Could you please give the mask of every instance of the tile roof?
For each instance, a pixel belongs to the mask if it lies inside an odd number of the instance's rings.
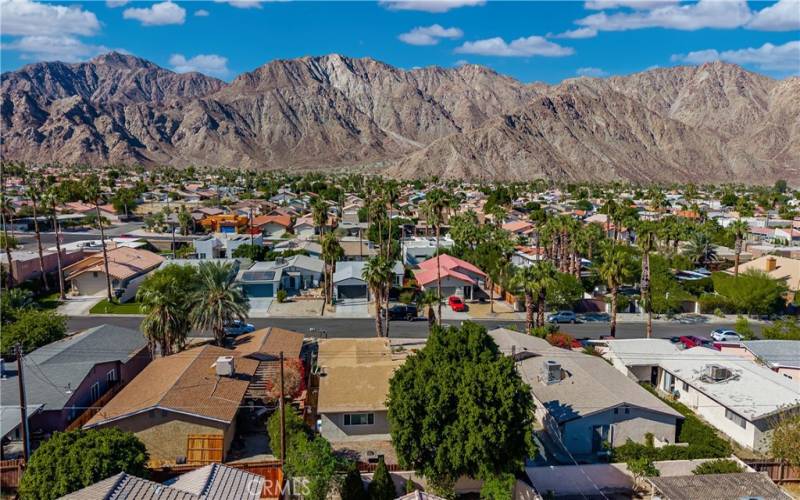
[[[109,265],[109,272],[114,278],[122,280],[158,267],[164,261],[164,257],[146,250],[121,246],[107,250]],[[72,279],[87,272],[105,272],[103,253],[99,252],[64,268],[64,271],[67,275],[67,279]]]
[[[785,493],[764,474],[749,472],[744,473],[714,474],[667,477],[652,477],[647,479],[661,494],[661,498],[665,500],[738,500],[746,498],[757,498],[761,500],[788,500],[792,497]]]
[[[438,257],[433,257],[422,262],[418,265],[422,269],[431,269],[436,270],[437,264],[444,269],[454,269],[459,268],[476,274],[480,276],[486,276],[484,272],[473,264],[449,255],[445,254]]]
[[[218,357],[231,355],[233,351],[219,347],[208,345],[199,347],[154,360],[132,381],[126,386],[99,412],[84,427],[92,427],[148,410],[158,408],[228,423],[234,418],[250,383],[250,379],[257,369],[258,361],[246,358],[237,358],[234,365],[235,377],[219,377],[215,375],[213,365]]]
[[[270,223],[274,223],[280,225],[284,227],[291,227],[291,217],[288,215],[261,215],[253,218],[251,226],[262,226]]]

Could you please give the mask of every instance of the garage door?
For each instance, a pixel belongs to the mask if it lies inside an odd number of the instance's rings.
[[[367,287],[364,285],[347,285],[345,286],[339,286],[337,287],[339,299],[360,298],[367,298]]]
[[[249,297],[273,297],[273,284],[252,284],[250,285],[245,285],[244,288],[245,291]]]

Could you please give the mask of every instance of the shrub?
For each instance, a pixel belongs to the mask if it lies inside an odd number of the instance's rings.
[[[560,332],[558,333],[552,333],[546,336],[546,340],[552,345],[564,349],[571,349],[572,345],[575,340],[571,335],[564,333]]]
[[[287,291],[283,289],[279,289],[276,294],[276,298],[279,303],[283,303],[287,301],[288,295]]]
[[[740,473],[744,470],[737,461],[730,459],[718,459],[702,463],[693,470],[693,475],[716,474]]]
[[[342,500],[367,500],[368,497],[359,471],[355,463],[352,463],[348,469],[340,487],[340,495]]]
[[[735,323],[735,329],[737,333],[739,333],[743,340],[751,340],[755,338],[754,334],[748,320],[743,316],[739,315]]]
[[[372,481],[370,482],[368,487],[369,497],[370,500],[394,500],[397,496],[395,486],[393,481],[389,473],[388,468],[385,463],[383,457],[380,457],[377,467],[373,475]]]
[[[66,317],[52,311],[31,309],[15,310],[15,321],[3,326],[0,338],[0,349],[5,357],[13,353],[16,343],[21,344],[23,352],[27,353],[52,342],[62,339],[66,333]]]
[[[403,290],[399,295],[399,301],[404,304],[410,304],[414,302],[415,300],[415,292],[411,290]]]

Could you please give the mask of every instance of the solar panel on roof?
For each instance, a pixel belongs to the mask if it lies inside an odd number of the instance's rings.
[[[275,273],[274,271],[250,271],[243,274],[243,279],[249,281],[269,281],[274,279]]]

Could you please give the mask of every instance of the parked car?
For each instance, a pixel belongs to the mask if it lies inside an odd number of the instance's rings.
[[[448,300],[449,305],[454,312],[462,312],[466,311],[466,305],[460,297],[456,296],[450,296]]]
[[[389,320],[405,320],[412,321],[418,317],[418,308],[414,305],[401,305],[403,304],[393,306],[388,309]]]
[[[585,322],[610,322],[610,316],[608,313],[596,312],[592,312],[590,313],[586,313],[578,316],[578,320]]]
[[[246,323],[240,320],[235,320],[224,327],[225,335],[233,337],[238,336],[244,334],[253,332],[255,329],[254,324]]]
[[[711,331],[711,336],[713,340],[723,342],[728,342],[730,341],[737,342],[742,340],[741,336],[734,330],[726,328],[719,328]]]
[[[559,311],[559,312],[552,314],[548,316],[547,321],[551,323],[577,323],[578,319],[576,314],[571,311]]]
[[[687,348],[699,347],[703,347],[720,350],[714,345],[713,340],[703,337],[696,336],[692,335],[686,336],[680,336],[680,342]]]

